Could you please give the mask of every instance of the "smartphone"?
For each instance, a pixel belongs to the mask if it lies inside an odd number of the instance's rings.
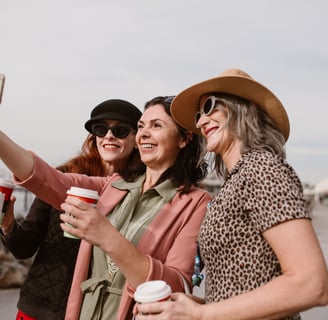
[[[0,75],[0,105],[1,103],[2,98],[4,87],[5,79],[5,75],[1,74]]]

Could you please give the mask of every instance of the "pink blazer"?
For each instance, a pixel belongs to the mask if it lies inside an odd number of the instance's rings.
[[[137,246],[140,251],[149,257],[151,266],[146,280],[164,279],[171,286],[173,291],[184,291],[184,285],[181,279],[182,274],[191,286],[191,279],[196,248],[196,240],[201,222],[205,214],[207,205],[211,198],[210,194],[204,190],[195,187],[189,194],[183,194],[177,193],[171,201],[163,207],[144,233]],[[56,208],[66,199],[66,190],[73,185],[98,190],[101,195],[97,208],[100,213],[107,215],[126,194],[126,192],[112,187],[111,183],[122,178],[118,174],[108,177],[91,177],[73,174],[64,174],[49,166],[39,158],[35,156],[35,163],[32,175],[27,179],[17,183],[28,189],[42,199]],[[65,320],[78,320],[83,296],[80,287],[81,282],[87,279],[92,249],[90,244],[82,240],[76,263],[71,290],[68,301]],[[133,317],[127,314],[132,303],[134,290],[127,282],[123,291],[117,319],[123,320]]]

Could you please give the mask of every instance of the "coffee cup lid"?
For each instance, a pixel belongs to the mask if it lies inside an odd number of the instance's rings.
[[[0,186],[6,187],[12,189],[16,186],[15,185],[13,181],[12,180],[0,178]]]
[[[67,191],[67,195],[68,194],[85,197],[87,198],[98,199],[99,197],[98,192],[95,190],[94,190],[83,188],[73,186]]]
[[[145,282],[137,287],[134,297],[135,301],[142,303],[160,301],[170,296],[172,292],[170,287],[165,281],[159,280],[155,280],[153,281],[149,281]]]

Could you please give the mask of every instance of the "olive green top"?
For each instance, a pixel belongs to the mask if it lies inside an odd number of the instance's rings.
[[[108,216],[108,219],[112,225],[132,243],[136,245],[144,232],[160,210],[164,204],[168,203],[173,198],[177,191],[170,180],[166,180],[156,187],[152,188],[141,194],[145,176],[143,175],[133,182],[127,182],[123,180],[116,181],[112,185],[117,188],[123,190],[130,190],[125,197],[112,211]],[[80,317],[80,320],[92,320],[97,319],[116,320],[122,292],[125,282],[125,278],[110,257],[97,247],[93,247],[93,252],[91,264],[91,275],[88,280],[84,281],[81,285],[84,295]]]

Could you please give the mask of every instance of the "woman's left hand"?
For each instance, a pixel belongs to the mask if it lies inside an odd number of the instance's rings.
[[[154,319],[181,320],[193,320],[200,319],[199,317],[201,306],[202,305],[195,302],[188,296],[182,293],[173,293],[170,301],[162,302],[140,304],[136,304],[134,307],[133,313],[137,320],[141,320],[145,319],[150,320]]]
[[[8,204],[6,213],[5,214],[1,225],[0,226],[4,235],[9,235],[13,230],[15,225],[14,208],[14,204],[16,200],[16,197],[12,195]]]

